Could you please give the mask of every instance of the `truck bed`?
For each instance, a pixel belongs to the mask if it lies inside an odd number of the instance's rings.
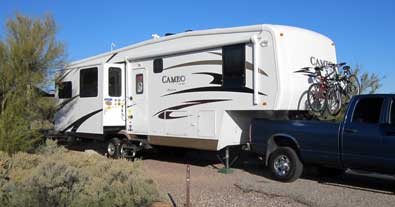
[[[336,122],[322,121],[289,120],[278,120],[256,119],[253,122],[251,130],[251,139],[253,151],[254,151],[265,156],[268,143],[275,138],[285,136],[294,140],[300,150],[299,155],[302,161],[306,161],[310,163],[315,163],[319,164],[323,163],[330,166],[337,166],[340,164],[339,141],[338,135],[340,124]]]

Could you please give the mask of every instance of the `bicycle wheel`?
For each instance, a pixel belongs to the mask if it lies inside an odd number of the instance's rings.
[[[360,93],[360,83],[358,79],[355,75],[351,75],[348,80],[347,83],[345,90],[346,93],[348,97],[348,99],[351,99],[353,96],[361,94]]]
[[[336,86],[330,88],[327,97],[327,104],[326,106],[328,111],[332,116],[336,116],[341,111],[342,103],[342,96],[340,92]]]
[[[326,90],[321,87],[321,84],[317,83],[314,83],[309,87],[307,95],[308,103],[309,106],[312,111],[317,112],[321,112],[325,109],[326,101]]]

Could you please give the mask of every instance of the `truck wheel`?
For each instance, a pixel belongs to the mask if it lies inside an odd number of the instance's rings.
[[[109,157],[116,159],[120,157],[120,146],[121,142],[120,139],[116,138],[111,138],[107,143],[107,153]]]
[[[292,148],[288,147],[280,147],[274,151],[270,156],[269,161],[269,168],[273,179],[283,182],[290,182],[294,181],[300,177],[303,171],[303,165],[295,151]]]

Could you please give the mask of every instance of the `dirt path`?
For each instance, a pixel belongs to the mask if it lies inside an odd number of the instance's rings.
[[[189,163],[191,167],[191,201],[194,206],[312,206],[326,207],[329,206],[344,206],[351,207],[370,206],[374,207],[381,206],[395,206],[395,197],[393,192],[395,185],[390,178],[372,177],[350,174],[335,178],[322,178],[311,176],[305,176],[293,183],[280,183],[267,178],[267,172],[256,157],[252,155],[246,155],[241,158],[236,167],[233,174],[224,175],[216,171],[223,166],[214,159],[205,159],[209,157],[213,158],[215,155],[204,152],[191,152],[183,156],[166,153],[160,153],[143,156],[145,172],[156,181],[165,199],[169,201],[168,192],[173,198],[178,206],[184,206],[185,200],[186,183],[185,179],[186,173],[186,164]]]
[[[217,172],[217,168],[223,166],[219,164],[206,166],[190,165],[191,175],[191,200],[192,206],[266,206],[306,206],[289,198],[257,191],[254,189],[249,189],[249,186],[243,184],[243,180],[244,176],[252,176],[254,180],[262,180],[259,176],[249,175],[246,172],[236,169],[234,173],[226,175]],[[172,196],[178,206],[184,206],[185,202],[186,182],[186,164],[168,161],[163,161],[152,159],[145,159],[144,166],[147,175],[156,181],[164,197],[169,200],[168,193]]]

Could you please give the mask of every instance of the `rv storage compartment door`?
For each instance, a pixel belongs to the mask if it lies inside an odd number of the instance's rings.
[[[125,126],[126,119],[125,114],[125,68],[124,64],[104,64],[103,69],[103,126],[106,127]]]
[[[198,116],[198,136],[203,137],[215,137],[215,128],[216,130],[215,123],[216,118],[215,115],[215,111],[212,111],[208,110],[206,111],[199,111]]]
[[[167,135],[173,135],[186,136],[190,134],[191,132],[191,127],[193,127],[190,123],[190,118],[188,111],[171,110],[167,110],[165,111],[166,129]]]

